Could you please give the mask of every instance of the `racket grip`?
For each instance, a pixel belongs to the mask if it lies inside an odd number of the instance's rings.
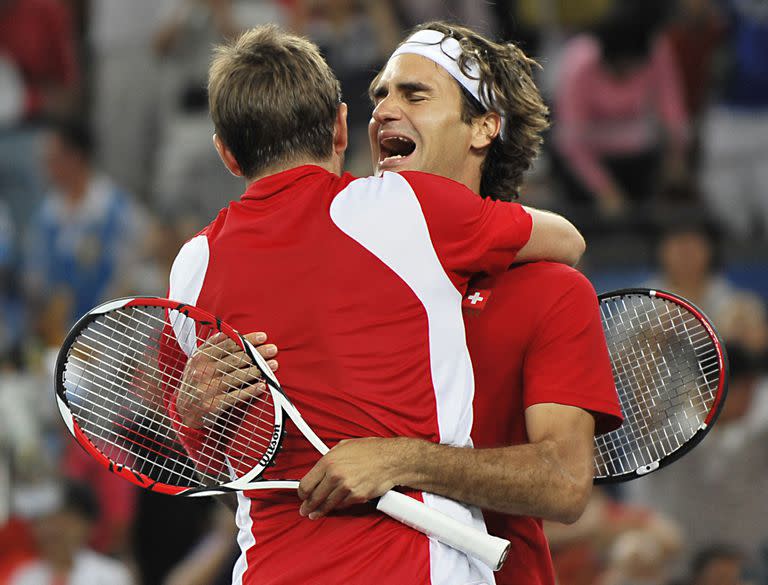
[[[495,571],[499,570],[505,561],[510,545],[508,540],[496,537],[464,524],[447,515],[432,509],[422,502],[396,491],[389,491],[380,498],[377,505],[378,510],[422,533],[432,537],[440,542],[481,560]]]

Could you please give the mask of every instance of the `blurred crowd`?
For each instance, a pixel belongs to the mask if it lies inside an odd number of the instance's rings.
[[[768,585],[768,523],[763,516],[768,485],[768,381],[768,319],[768,2],[764,0],[418,0],[0,0],[0,585],[96,582],[179,585],[227,583],[235,547],[232,519],[212,502],[174,498],[143,492],[99,469],[64,433],[51,392],[55,354],[73,321],[101,300],[132,293],[164,294],[170,263],[181,245],[245,188],[224,170],[212,145],[205,84],[212,45],[249,27],[272,21],[315,40],[338,75],[350,112],[349,170],[359,176],[371,173],[366,131],[371,109],[367,86],[409,27],[427,20],[450,19],[518,44],[542,65],[537,80],[550,106],[552,123],[543,152],[523,188],[522,202],[564,213],[584,231],[589,247],[581,267],[599,291],[646,285],[682,294],[706,311],[728,345],[731,370],[730,394],[718,424],[699,447],[669,468],[616,489],[598,489],[582,519],[574,525],[546,527],[561,585]]]

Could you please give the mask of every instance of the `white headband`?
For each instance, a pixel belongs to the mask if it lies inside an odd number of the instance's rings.
[[[390,59],[402,54],[415,54],[426,58],[441,66],[487,110],[498,111],[494,105],[490,95],[490,88],[486,88],[485,94],[481,95],[480,88],[480,72],[477,62],[473,59],[468,59],[466,63],[469,75],[464,73],[458,63],[462,51],[459,41],[436,30],[426,29],[416,32],[400,45],[391,55]],[[501,118],[501,126],[500,135],[503,140],[504,134],[505,116],[500,112]]]

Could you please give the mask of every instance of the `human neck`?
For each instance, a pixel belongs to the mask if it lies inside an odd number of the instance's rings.
[[[476,163],[478,164],[467,164],[460,170],[456,176],[450,177],[463,184],[472,191],[477,194],[480,194],[480,190],[482,178],[482,174],[481,170],[482,164],[482,159]]]

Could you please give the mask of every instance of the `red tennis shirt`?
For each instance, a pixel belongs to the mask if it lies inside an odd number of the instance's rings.
[[[597,434],[617,429],[622,420],[595,293],[589,281],[578,271],[560,264],[540,262],[515,266],[501,275],[476,280],[471,283],[463,303],[468,345],[472,359],[476,384],[472,438],[476,448],[505,446],[526,443],[525,409],[538,403],[556,403],[582,408],[595,414]],[[489,533],[511,540],[512,545],[505,565],[496,575],[497,585],[555,585],[550,553],[540,519],[484,512]]]
[[[461,313],[462,298],[471,275],[503,273],[530,236],[531,219],[521,206],[482,199],[455,181],[414,171],[362,179],[335,175],[315,166],[303,166],[253,182],[240,200],[232,203],[199,235],[183,246],[172,268],[169,298],[197,305],[221,317],[243,333],[263,330],[280,343],[281,385],[309,424],[329,447],[344,439],[372,436],[409,436],[461,447],[471,443],[473,376]],[[299,499],[293,491],[271,490],[240,493],[237,517],[242,554],[235,567],[234,584],[371,585],[475,585],[494,582],[488,567],[365,506],[313,521],[299,516]],[[320,457],[313,447],[289,424],[286,440],[268,478],[300,479]],[[480,510],[429,494],[418,494],[428,505],[483,529]]]

